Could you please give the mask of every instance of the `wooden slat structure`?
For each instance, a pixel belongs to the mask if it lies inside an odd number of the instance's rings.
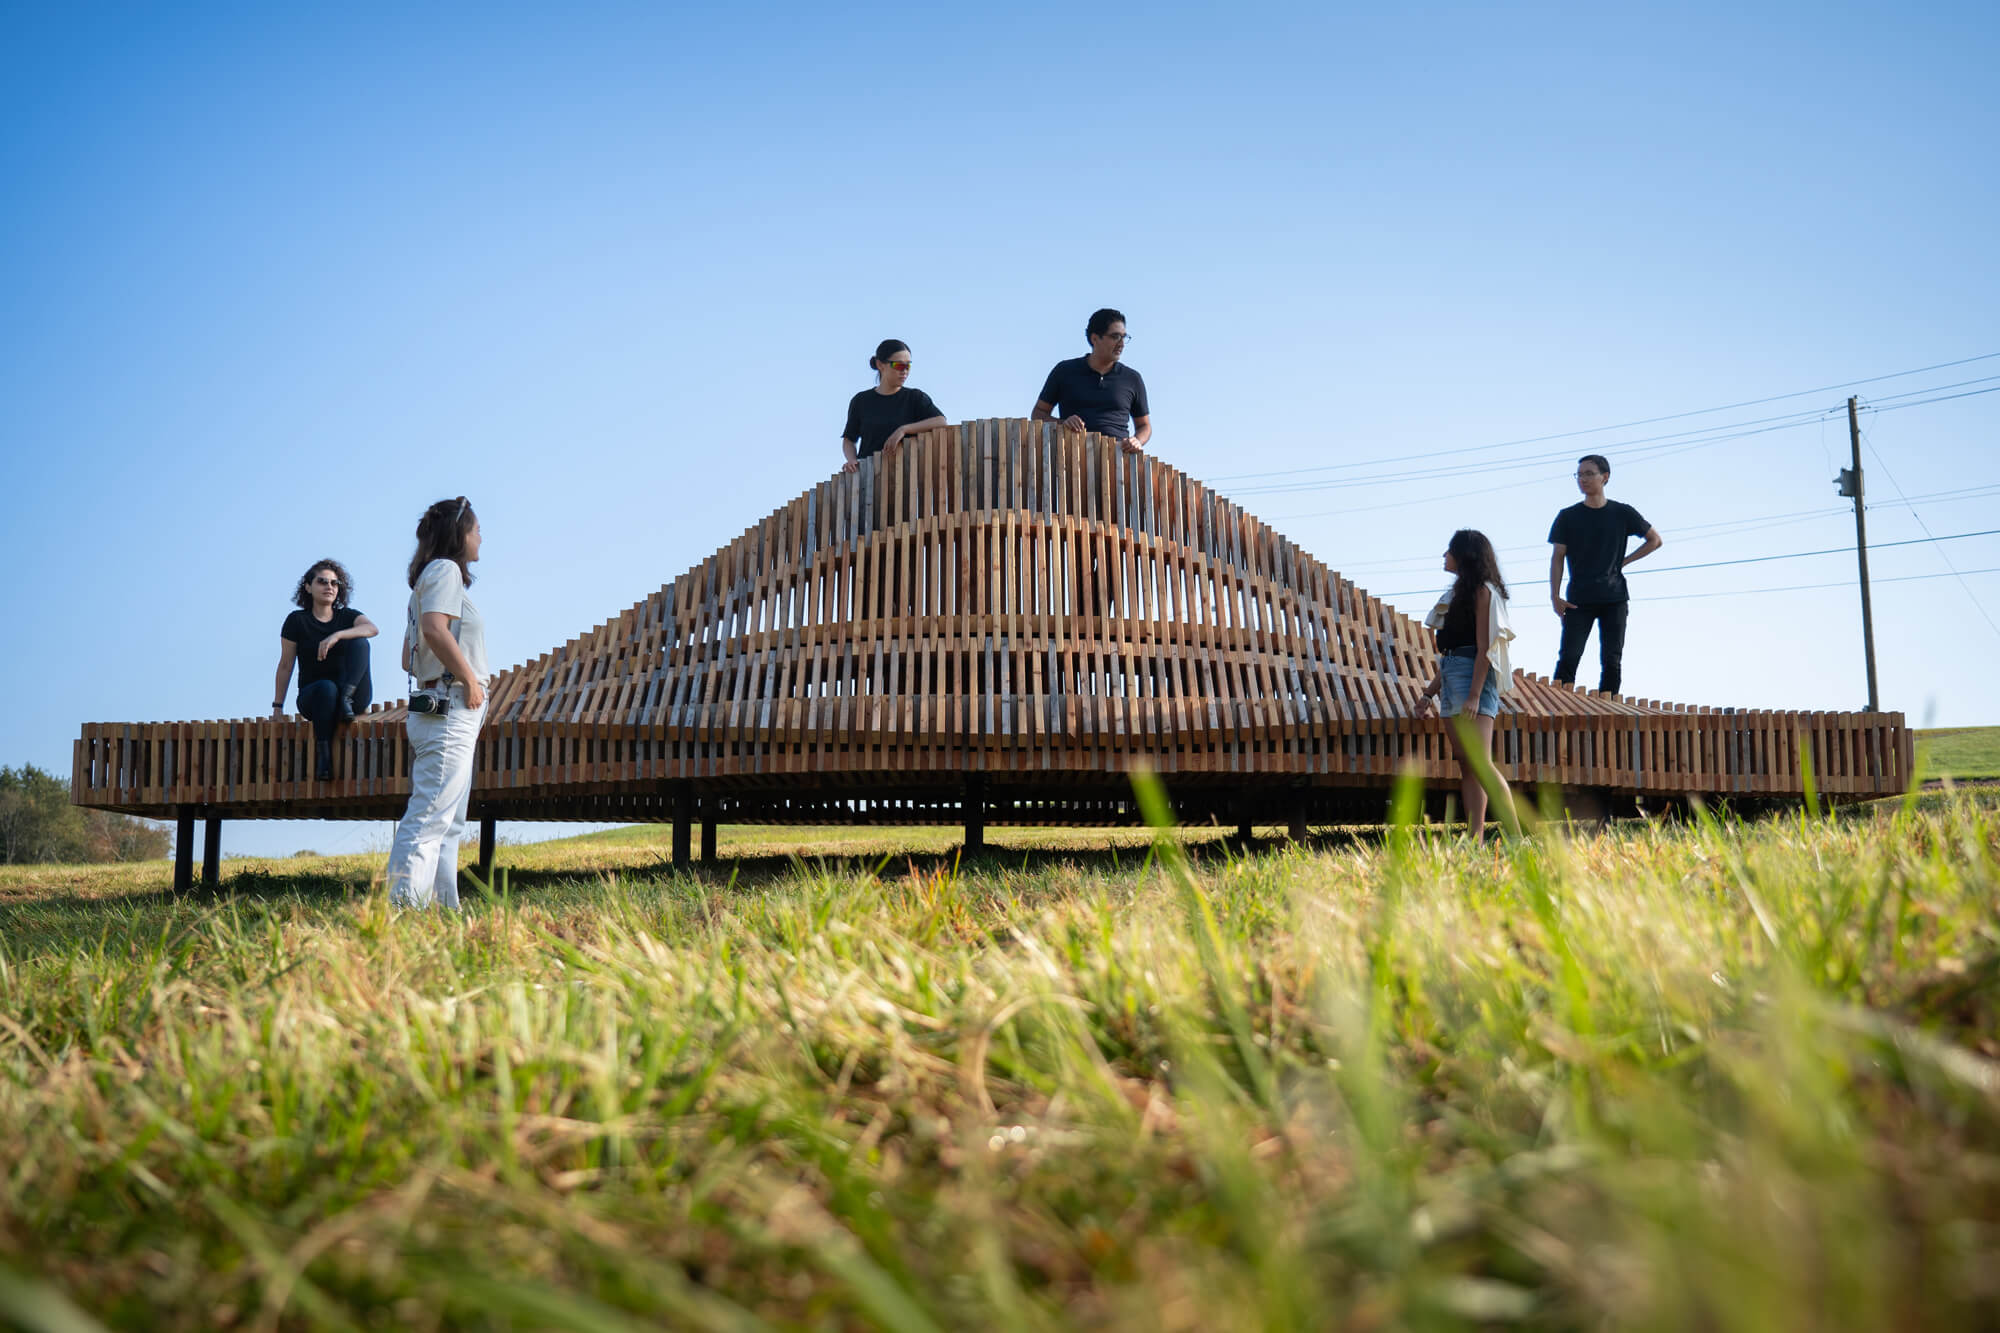
[[[815,486],[622,615],[498,678],[479,745],[472,815],[485,820],[577,820],[778,823],[967,823],[1118,824],[1136,817],[1127,773],[1155,770],[1185,819],[1380,820],[1385,789],[1409,766],[1440,788],[1458,779],[1441,722],[1413,716],[1436,659],[1428,633],[1230,501],[1158,459],[1046,423],[984,419],[928,433]],[[1509,780],[1629,797],[1799,797],[1808,762],[1820,792],[1843,798],[1901,791],[1912,772],[1912,739],[1900,714],[1771,712],[1691,707],[1580,691],[1523,673],[1498,722],[1495,757]],[[72,795],[78,804],[155,817],[395,818],[410,788],[402,706],[378,707],[338,734],[334,781],[312,780],[310,727],[296,719],[87,724],[76,744]]]

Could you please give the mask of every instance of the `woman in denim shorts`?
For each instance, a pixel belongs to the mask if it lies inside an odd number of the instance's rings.
[[[1506,617],[1507,591],[1490,541],[1478,530],[1462,529],[1453,534],[1444,557],[1444,570],[1457,576],[1452,588],[1425,622],[1436,634],[1440,668],[1426,688],[1416,715],[1464,716],[1489,757],[1501,693],[1513,688],[1505,645],[1513,636]],[[1461,795],[1473,840],[1482,840],[1489,796],[1471,764],[1457,725],[1446,729],[1461,767]]]

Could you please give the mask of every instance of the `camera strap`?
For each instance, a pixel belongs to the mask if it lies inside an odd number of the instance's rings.
[[[408,604],[406,616],[405,649],[402,662],[410,688],[409,693],[412,698],[421,693],[427,695],[434,692],[447,696],[456,679],[451,670],[439,660],[440,674],[426,687],[413,675],[419,653],[428,651],[422,634],[420,605],[417,592],[413,588]],[[457,622],[454,617],[452,632],[454,642],[458,639]]]
[[[421,613],[416,593],[413,589],[406,612],[405,650],[402,659],[411,695],[434,689],[446,693],[455,681],[453,673],[439,661],[440,673],[427,687],[418,681],[414,674],[418,653],[427,650],[422,636]],[[453,636],[456,642],[457,635],[455,629]]]

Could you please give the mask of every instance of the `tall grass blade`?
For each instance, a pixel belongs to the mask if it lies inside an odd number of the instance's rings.
[[[106,1333],[105,1327],[80,1309],[54,1287],[0,1267],[0,1317],[27,1333]]]

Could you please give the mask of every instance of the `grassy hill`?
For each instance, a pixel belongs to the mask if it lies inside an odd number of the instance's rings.
[[[966,865],[898,830],[727,831],[735,865],[676,875],[654,828],[502,849],[502,890],[451,918],[392,912],[372,882],[379,856],[229,863],[228,897],[175,901],[159,865],[0,875],[0,1326],[169,1330],[225,1327],[1131,1329],[1147,1332],[1321,1327],[1964,1328],[1990,1319],[2000,1270],[1999,801],[1933,795],[1916,804],[1742,826],[1634,827],[1478,847],[1417,832],[1235,853],[1213,837],[1000,832],[1009,845]]]
[[[1917,734],[1920,757],[1926,776],[1966,779],[2000,779],[2000,726],[1920,730]]]

